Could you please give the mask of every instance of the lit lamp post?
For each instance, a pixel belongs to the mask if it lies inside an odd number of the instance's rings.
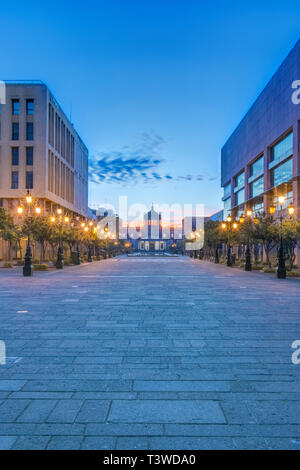
[[[238,223],[232,220],[232,217],[228,214],[227,221],[222,223],[221,226],[222,230],[227,231],[227,252],[226,263],[228,267],[231,267],[233,263],[232,264],[231,247],[231,239],[230,237],[233,230],[237,230],[238,228]]]
[[[58,207],[57,212],[58,220],[59,240],[59,244],[57,254],[57,259],[55,265],[56,269],[63,269],[64,263],[64,257],[62,241],[62,234],[63,218],[62,209]],[[70,220],[68,216],[64,216],[64,222],[67,224]],[[57,222],[55,217],[51,217],[51,222],[53,223]]]
[[[92,262],[93,261],[92,256],[92,247],[90,243],[88,245],[88,256],[87,260],[88,262]],[[94,228],[93,227],[93,222],[89,222],[90,229]]]
[[[248,230],[247,239],[247,245],[245,253],[245,263],[244,268],[245,266],[245,271],[251,271],[252,269],[251,259],[250,240],[250,235]],[[246,216],[248,219],[249,220],[252,216],[252,209],[251,211],[250,209],[246,211]],[[240,218],[240,222],[242,225],[245,221],[245,218],[242,214]]]
[[[127,253],[128,255],[129,251],[130,246],[131,248],[131,243],[130,242],[126,242],[124,245],[126,249],[127,248],[125,251],[125,253]]]
[[[32,257],[31,240],[32,209],[33,203],[33,199],[28,189],[25,199],[24,205],[17,208],[17,212],[19,215],[23,214],[25,208],[25,214],[29,219],[26,250],[24,258],[23,276],[28,277],[33,275]],[[41,212],[41,208],[35,205],[35,212],[38,216]]]
[[[109,246],[109,240],[110,232],[107,224],[104,228],[105,236],[105,241],[106,255],[105,253],[106,258],[108,258],[110,257]]]
[[[286,270],[284,253],[283,240],[282,232],[283,212],[283,203],[284,205],[286,199],[285,196],[279,196],[278,201],[280,205],[280,214],[279,218],[280,222],[280,243],[278,251],[278,255],[277,278],[280,279],[285,279],[286,277]],[[288,211],[290,216],[294,216],[295,209],[292,204],[291,202],[288,208]],[[274,205],[270,207],[270,214],[274,214],[276,210],[276,208]]]
[[[76,250],[74,252],[74,264],[76,265],[80,265],[80,255],[79,240],[77,235],[76,248]],[[77,230],[78,227],[78,224],[80,219],[78,213],[75,218],[76,222],[75,224],[73,222],[72,226],[74,227],[74,224]]]
[[[89,224],[87,225],[84,223],[81,224],[81,226],[83,230],[86,234],[87,236],[89,235],[89,231],[92,230],[92,228],[94,232],[96,232],[96,228],[93,229],[93,227],[93,222],[89,222]],[[88,255],[87,260],[88,262],[92,262],[93,261],[92,254],[92,247],[90,242],[88,239]]]

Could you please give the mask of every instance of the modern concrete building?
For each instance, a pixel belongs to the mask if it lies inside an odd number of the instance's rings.
[[[276,72],[228,140],[222,149],[221,158],[221,184],[224,189],[224,219],[230,211],[233,216],[238,216],[250,207],[255,212],[264,211],[268,212],[271,205],[278,206],[277,196],[282,195],[286,196],[285,208],[291,201],[296,208],[296,214],[300,217],[300,132],[299,128],[300,114],[300,92],[296,91],[300,84],[300,40],[295,46]]]
[[[15,211],[21,200],[25,197],[26,191],[30,190],[33,197],[38,199],[44,213],[51,213],[58,205],[68,212],[88,217],[88,150],[69,120],[46,85],[41,81],[18,82],[6,82],[5,84],[5,104],[1,104],[0,123],[0,205],[11,213]]]

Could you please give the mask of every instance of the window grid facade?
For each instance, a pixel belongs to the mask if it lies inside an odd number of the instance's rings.
[[[87,216],[88,212],[87,201],[87,150],[74,128],[63,112],[47,87],[43,83],[34,84],[14,82],[7,85],[6,90],[6,105],[2,104],[0,108],[0,145],[1,149],[0,170],[0,198],[3,202],[3,207],[13,208],[13,199],[17,199],[16,204],[24,197],[26,189],[33,189],[33,196],[47,200],[47,204],[58,204],[68,210]]]

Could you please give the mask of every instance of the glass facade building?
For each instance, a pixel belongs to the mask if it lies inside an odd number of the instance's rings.
[[[296,215],[300,216],[300,104],[295,104],[292,96],[295,91],[291,86],[296,78],[300,79],[300,40],[295,46],[271,79],[222,148],[221,157],[221,184],[224,189],[223,205],[224,211],[231,212],[234,217],[250,208],[255,212],[269,212],[270,206],[275,204],[279,195],[285,195],[288,201],[293,203],[296,209]]]

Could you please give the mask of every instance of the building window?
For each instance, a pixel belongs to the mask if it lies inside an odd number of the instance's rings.
[[[12,165],[15,166],[19,165],[19,148],[17,147],[13,147],[12,150]]]
[[[32,166],[33,164],[33,147],[26,147],[26,165],[28,166]]]
[[[224,218],[228,218],[227,217],[229,214],[231,210],[231,199],[230,197],[224,200]]]
[[[244,188],[242,189],[241,190],[236,192],[236,205],[239,205],[244,203],[245,201],[245,193]]]
[[[260,198],[257,198],[252,206],[252,211],[255,213],[262,213],[264,212],[264,208],[263,197],[258,197]]]
[[[11,176],[11,189],[18,189],[18,171],[12,171]]]
[[[31,171],[26,171],[26,189],[33,189],[33,172]]]
[[[33,115],[34,113],[34,100],[32,99],[27,99],[26,102],[26,114],[29,115]]]
[[[240,173],[237,177],[236,175],[235,181],[235,185],[236,189],[238,187],[244,187],[245,183],[245,173],[244,172]]]
[[[34,128],[33,123],[31,123],[27,122],[26,125],[26,140],[30,140],[28,141],[34,140]]]
[[[229,183],[225,185],[224,188],[224,198],[231,196],[231,183]]]
[[[271,159],[272,161],[277,160],[282,160],[286,158],[287,158],[293,154],[293,133],[291,133],[275,145],[273,146],[271,154]]]
[[[12,102],[12,114],[15,115],[19,115],[20,111],[20,104],[18,99],[13,99]]]
[[[293,176],[293,159],[290,159],[274,169],[271,174],[272,186],[277,186],[281,184],[281,183],[288,182]]]
[[[264,177],[261,177],[253,182],[250,186],[250,197],[255,197],[263,193],[264,191]]]
[[[19,123],[14,123],[16,122],[12,123],[12,140],[19,140]]]
[[[251,177],[254,176],[259,176],[264,173],[264,156],[262,156],[256,160],[251,166],[250,169],[250,173]]]

